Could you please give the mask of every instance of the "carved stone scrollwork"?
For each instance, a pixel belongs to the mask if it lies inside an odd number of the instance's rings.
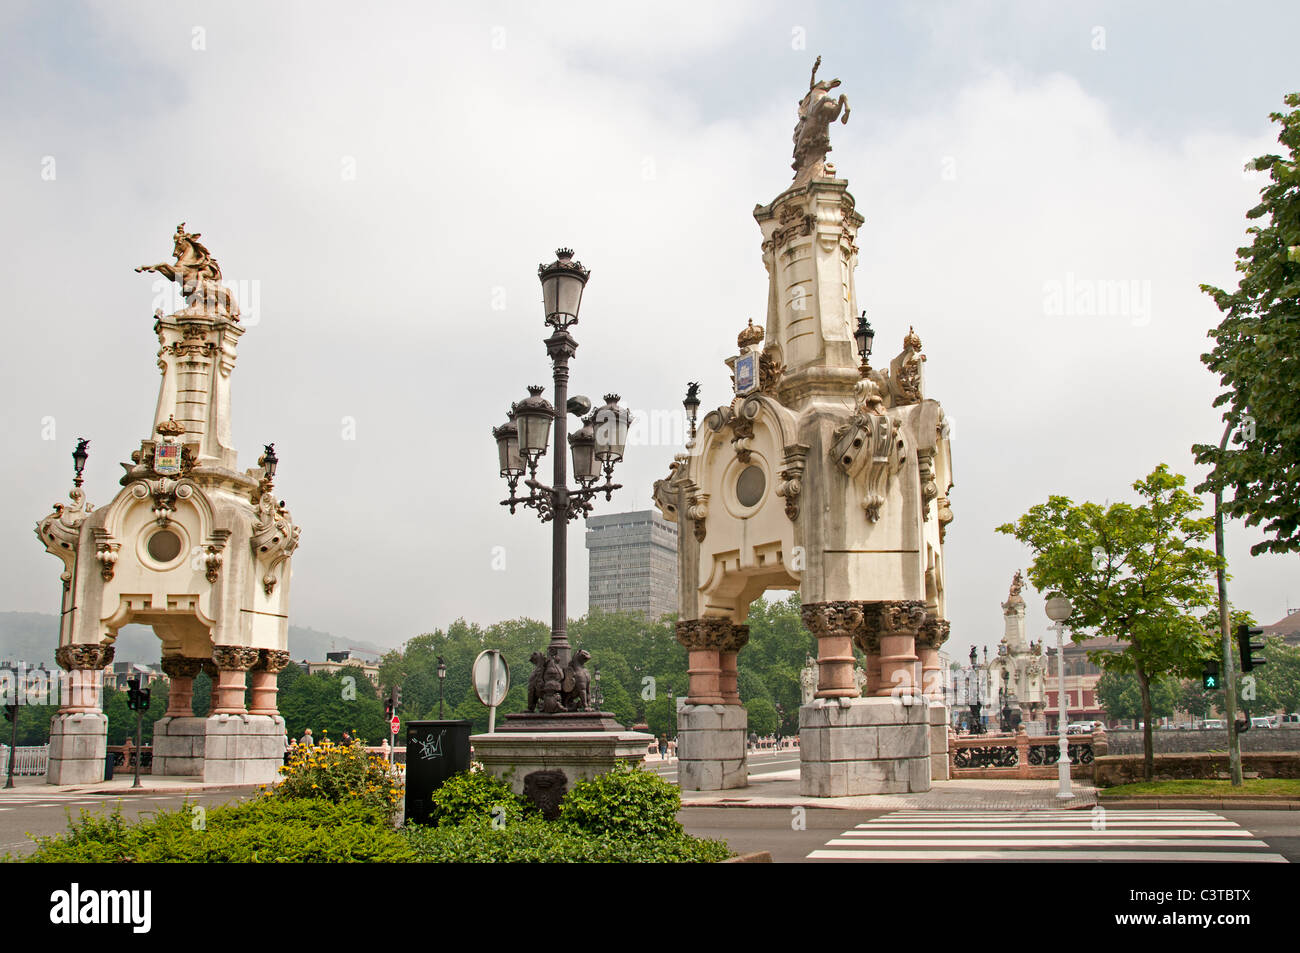
[[[115,655],[115,646],[111,644],[72,644],[61,646],[56,650],[55,657],[57,664],[66,671],[81,670],[100,670],[112,663]]]
[[[100,563],[101,575],[104,581],[110,581],[114,578],[115,565],[120,553],[120,543],[98,542],[96,546],[95,558]]]
[[[898,422],[885,414],[875,412],[872,408],[882,407],[877,384],[868,377],[857,384],[858,411],[848,422],[836,429],[831,451],[837,467],[864,486],[862,504],[870,521],[878,521],[885,501],[890,476],[901,464],[898,435]]]
[[[934,462],[935,448],[928,448],[918,452],[917,457],[921,491],[921,504],[923,520],[930,520],[930,503],[938,497],[938,490],[935,475]]]
[[[544,769],[531,772],[524,777],[524,797],[536,805],[545,820],[556,820],[560,813],[560,803],[566,793],[567,777],[562,769]]]
[[[853,638],[860,632],[864,618],[863,603],[851,601],[834,601],[823,603],[812,603],[804,605],[801,609],[801,615],[804,626],[816,637],[841,636]]]
[[[263,492],[257,502],[258,510],[251,540],[251,544],[256,558],[264,573],[262,581],[265,594],[270,597],[277,583],[276,569],[281,563],[288,559],[297,547],[301,529],[293,524],[289,510],[276,502],[270,492]]]
[[[707,533],[706,521],[709,513],[708,505],[709,494],[699,493],[693,493],[688,498],[687,515],[693,522],[696,541],[701,543],[705,540]]]
[[[926,646],[938,649],[949,639],[951,623],[932,614],[927,614],[923,623],[917,635],[917,646]]]
[[[732,623],[729,619],[716,617],[707,617],[693,620],[679,620],[676,624],[676,635],[678,643],[688,650],[737,652],[749,642],[749,626]]]
[[[785,370],[785,364],[781,361],[775,348],[770,347],[763,350],[759,359],[759,392],[768,396],[775,397]]]
[[[943,542],[946,532],[946,526],[953,521],[953,513],[948,497],[944,495],[937,496],[937,510],[940,532],[940,541]]]
[[[48,551],[62,559],[69,570],[78,547],[81,524],[95,507],[87,503],[84,491],[75,486],[68,495],[72,505],[57,503],[53,504],[51,513],[37,523],[36,533]]]
[[[176,655],[178,656],[164,656],[160,663],[162,671],[170,678],[182,677],[187,678],[195,678],[202,669],[204,660]]]
[[[879,638],[901,635],[916,635],[926,621],[927,613],[924,602],[917,600],[900,600],[884,602],[867,603],[864,608],[864,625],[867,632]]]
[[[754,420],[760,411],[760,406],[756,401],[748,400],[742,404],[739,412],[731,416],[728,422],[733,434],[732,443],[737,459],[742,463],[749,463],[751,457],[754,432]]]
[[[776,494],[785,500],[785,513],[792,522],[797,520],[799,512],[799,500],[802,489],[802,480],[806,465],[806,458],[809,446],[801,444],[793,444],[784,448],[785,454],[784,464],[778,474],[779,478],[776,489]]]
[[[251,671],[259,671],[277,674],[287,667],[291,658],[290,653],[286,650],[260,649],[258,661],[251,667]]]
[[[215,583],[223,561],[223,555],[215,546],[209,545],[206,550],[204,558],[205,566],[205,576],[210,583]]]
[[[212,659],[217,671],[247,671],[251,669],[259,662],[260,650],[256,648],[237,646],[214,646]]]

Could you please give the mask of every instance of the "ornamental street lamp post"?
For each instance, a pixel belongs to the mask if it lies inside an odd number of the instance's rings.
[[[437,674],[439,681],[439,718],[441,721],[444,717],[444,685],[447,671],[443,656],[439,655],[437,658]]]
[[[567,637],[567,523],[590,514],[594,497],[603,492],[607,501],[621,485],[612,482],[613,466],[622,461],[631,417],[616,394],[606,394],[604,405],[593,411],[589,398],[568,395],[569,363],[579,345],[567,329],[577,323],[582,294],[590,272],[574,259],[571,249],[558,249],[556,262],[538,268],[543,292],[546,325],[554,330],[544,343],[553,364],[554,404],[542,397],[544,387],[529,386],[529,396],[512,405],[506,424],[492,430],[498,446],[501,476],[505,478],[511,495],[500,503],[514,513],[519,505],[536,509],[542,522],[553,522],[552,559],[552,632],[547,654],[562,669],[569,667],[571,650]],[[536,479],[538,462],[546,452],[550,429],[555,433],[553,481],[549,486]],[[567,460],[563,445],[566,440],[571,451],[577,488],[568,486]],[[578,416],[584,426],[570,435],[567,415]],[[527,471],[528,496],[517,496],[518,483]],[[603,473],[604,483],[596,485]]]
[[[1058,763],[1058,774],[1059,788],[1057,797],[1061,799],[1072,799],[1067,733],[1067,716],[1068,708],[1065,683],[1063,652],[1063,636],[1066,620],[1074,609],[1069,599],[1059,594],[1054,594],[1046,602],[1046,613],[1053,622],[1057,637],[1058,666],[1058,742],[1059,746]]]

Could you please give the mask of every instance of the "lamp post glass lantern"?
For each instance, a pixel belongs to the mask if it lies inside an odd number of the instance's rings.
[[[529,396],[513,405],[508,424],[492,429],[498,448],[501,476],[506,479],[510,497],[500,502],[513,514],[521,506],[534,509],[542,522],[552,522],[552,633],[545,657],[567,670],[572,652],[567,637],[567,524],[592,513],[596,495],[603,493],[607,502],[621,486],[613,482],[614,466],[623,460],[631,418],[617,394],[607,394],[604,405],[592,411],[589,399],[568,395],[569,364],[578,346],[569,329],[578,323],[581,301],[590,272],[573,259],[573,250],[561,247],[551,265],[539,265],[545,324],[553,330],[544,342],[553,370],[553,399],[543,397],[543,386],[529,386]],[[537,467],[548,448],[550,428],[555,428],[553,479],[549,485],[538,480]],[[590,701],[601,697],[598,675],[594,695],[565,697],[564,707],[589,707]],[[544,714],[557,714],[562,701],[546,693],[537,702]],[[581,424],[577,432],[569,433],[569,415],[577,417]],[[577,487],[570,487],[567,469],[570,455]],[[517,491],[520,481],[528,492],[524,496]]]

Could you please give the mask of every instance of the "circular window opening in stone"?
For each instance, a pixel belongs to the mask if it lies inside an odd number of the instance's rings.
[[[762,500],[766,484],[764,472],[759,466],[749,466],[742,471],[737,481],[736,488],[737,500],[745,507],[755,506]]]
[[[181,551],[182,542],[178,535],[170,530],[164,529],[157,532],[150,537],[146,547],[150,557],[161,563],[168,563],[175,559]]]

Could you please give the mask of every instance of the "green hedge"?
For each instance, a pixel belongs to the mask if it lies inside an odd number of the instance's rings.
[[[322,790],[325,782],[308,780],[296,796],[292,785],[248,801],[202,810],[191,805],[128,822],[118,808],[108,814],[83,811],[64,834],[38,838],[36,852],[22,859],[31,862],[109,863],[116,862],[312,862],[447,862],[516,863],[539,862],[633,862],[656,863],[715,862],[731,856],[725,842],[704,840],[685,834],[675,817],[681,802],[676,788],[647,772],[623,769],[575,784],[561,803],[561,819],[551,823],[528,811],[505,782],[482,773],[467,773],[450,778],[434,796],[436,826],[393,829],[388,797],[377,797],[354,784],[342,784],[338,803]],[[331,772],[337,769],[314,766],[311,771]]]
[[[531,816],[497,829],[490,823],[472,821],[449,827],[409,827],[403,830],[419,861],[439,863],[712,863],[729,858],[730,852],[725,842],[707,840],[683,834],[662,838],[629,838],[610,835],[592,835],[561,824]]]
[[[65,834],[37,838],[37,851],[22,859],[31,862],[81,863],[150,862],[210,863],[221,862],[298,862],[319,863],[415,861],[416,857],[407,840],[389,824],[384,807],[355,801],[339,804],[316,798],[296,799],[259,798],[250,802],[210,808],[205,812],[185,807],[128,823],[118,807],[110,814],[82,812]]]

